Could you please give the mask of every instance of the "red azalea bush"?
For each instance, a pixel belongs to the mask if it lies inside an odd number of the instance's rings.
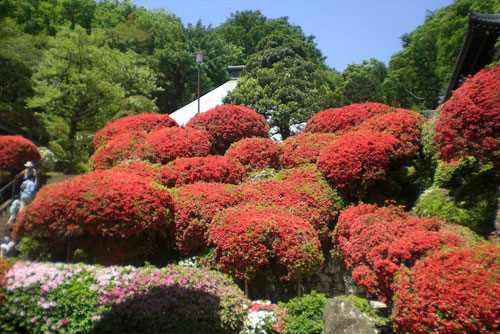
[[[165,164],[179,157],[200,157],[209,155],[213,145],[213,140],[211,136],[207,131],[190,128],[180,127],[172,127],[170,128],[158,130],[147,134],[145,141],[137,149],[135,153],[138,157],[148,160],[151,162]]]
[[[355,104],[339,108],[331,108],[317,113],[307,121],[304,132],[323,133],[332,133],[343,132],[351,130],[356,126],[376,115],[386,113],[392,109],[388,106],[380,103],[369,102],[365,103]]]
[[[442,107],[436,127],[436,131],[434,139],[439,152],[439,157],[446,162],[472,155],[482,162],[492,162],[496,167],[500,166],[500,66],[498,65],[491,69],[483,69],[474,76],[468,79],[461,87],[454,91],[453,95]]]
[[[239,204],[242,200],[240,194],[236,191],[235,186],[217,183],[196,183],[173,189],[172,193],[175,211],[175,222],[172,227],[172,235],[174,236],[176,248],[184,253],[189,253],[204,249],[207,245],[206,233],[215,215],[225,209]]]
[[[319,179],[315,169],[296,169],[298,170],[285,171],[272,180],[266,180],[255,182],[244,183],[239,187],[244,203],[255,205],[279,207],[286,210],[310,223],[315,228],[319,235],[321,240],[325,240],[328,236],[329,230],[341,207],[341,201],[336,197],[336,193],[327,186],[326,182],[322,183]]]
[[[203,157],[179,158],[165,165],[160,168],[162,183],[168,187],[180,186],[185,184],[189,184],[201,181],[206,182],[213,182],[235,184],[241,183],[246,177],[246,172],[243,166],[236,160],[223,156],[207,156]]]
[[[337,188],[346,190],[350,192],[359,192],[361,197],[364,190],[377,181],[384,179],[392,159],[397,140],[392,135],[365,131],[361,132],[344,134],[331,144],[327,146],[319,156],[317,161],[317,165],[319,169],[327,179],[331,181]]]
[[[288,138],[283,142],[282,153],[280,158],[280,162],[283,168],[292,168],[312,163],[315,164],[320,153],[324,148],[326,146],[334,141],[336,137],[334,135],[323,133],[301,133]]]
[[[394,290],[393,276],[400,270],[402,265],[410,267],[421,257],[444,246],[456,246],[464,244],[462,238],[455,233],[451,234],[439,230],[446,223],[434,217],[422,218],[411,216],[400,207],[389,206],[380,208],[375,205],[362,204],[345,210],[340,216],[333,237],[335,248],[342,257],[347,270],[352,270],[352,276],[356,284],[365,288],[369,296],[376,296],[385,303],[390,303]]]
[[[426,258],[418,261],[410,270],[402,273],[396,280],[396,288],[394,301],[393,320],[395,330],[399,333],[413,333],[417,334],[432,333],[452,334],[467,333],[474,333],[491,334],[500,332],[500,248],[498,244],[491,242],[486,242],[472,248],[458,248],[443,252],[437,252]]]
[[[389,113],[376,116],[366,121],[359,126],[359,130],[364,131],[371,131],[385,133],[394,136],[397,141],[395,147],[395,158],[398,159],[412,158],[419,150],[421,130],[424,120],[423,116],[413,111],[402,109],[395,109],[395,111]]]
[[[281,150],[279,145],[271,139],[265,138],[246,138],[232,144],[225,154],[225,156],[232,158],[240,162],[245,168],[247,172],[259,171],[267,168],[280,169],[280,163],[279,159]]]
[[[160,170],[154,165],[142,162],[133,162],[135,163],[124,164],[118,165],[108,170],[111,172],[130,173],[138,176],[150,182],[155,181],[160,181]]]
[[[220,263],[222,270],[231,274],[238,279],[252,280],[259,267],[273,262],[286,267],[288,274],[284,279],[291,279],[299,280],[319,270],[323,260],[320,243],[317,234],[311,225],[302,219],[282,210],[267,207],[243,206],[226,209],[214,218],[214,221],[209,228],[209,240],[215,245],[217,257]]]
[[[20,213],[14,227],[14,232],[18,238],[27,235],[49,239],[55,252],[60,245],[65,251],[68,242],[73,249],[82,248],[95,255],[96,259],[107,263],[131,261],[134,256],[140,257],[153,252],[157,238],[166,238],[169,223],[173,216],[172,198],[168,193],[151,185],[150,181],[131,173],[106,171],[90,173],[75,177],[62,183],[42,188],[27,208]]]
[[[189,127],[205,130],[211,134],[215,141],[215,149],[220,154],[224,154],[231,144],[245,138],[258,137],[269,137],[268,130],[265,118],[253,110],[243,106],[229,105],[218,106],[203,113],[198,114],[189,121],[187,125]]]
[[[121,133],[110,139],[104,144],[99,147],[90,158],[89,164],[91,170],[103,170],[108,169],[125,160],[133,158],[135,149],[142,144],[146,137],[145,133],[138,131],[131,131],[129,132]]]
[[[0,136],[0,170],[6,170],[12,173],[16,173],[24,169],[24,164],[28,161],[38,161],[41,157],[37,147],[30,141],[20,136],[12,136]]]
[[[149,132],[160,129],[178,126],[177,122],[167,115],[155,114],[141,114],[124,117],[108,124],[94,135],[94,145],[96,149],[105,143],[105,142],[119,134],[126,132],[135,131]]]
[[[4,305],[5,301],[3,300],[4,296],[5,283],[5,278],[6,274],[15,262],[13,259],[4,259],[0,258],[0,305]]]

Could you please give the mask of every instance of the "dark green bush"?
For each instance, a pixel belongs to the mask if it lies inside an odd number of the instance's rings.
[[[280,303],[280,307],[286,308],[285,325],[287,334],[301,334],[305,333],[312,334],[321,334],[323,327],[323,323],[322,314],[328,300],[323,294],[312,291],[311,293],[303,296],[294,298],[287,303]]]

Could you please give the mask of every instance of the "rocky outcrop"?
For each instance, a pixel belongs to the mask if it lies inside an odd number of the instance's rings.
[[[387,333],[386,328],[381,328],[381,324],[374,319],[361,312],[356,306],[357,305],[347,297],[344,296],[340,297],[335,297],[328,302],[324,310],[323,315],[324,327],[323,334],[378,334]]]

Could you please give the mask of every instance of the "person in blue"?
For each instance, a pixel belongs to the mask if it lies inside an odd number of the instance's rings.
[[[28,178],[22,182],[20,189],[20,207],[19,211],[21,211],[30,203],[33,198],[35,194],[36,188],[35,182],[32,178]]]
[[[20,210],[20,202],[19,197],[17,194],[16,197],[13,201],[10,206],[10,215],[11,215],[7,223],[8,224],[10,225],[14,223]]]
[[[23,182],[27,180],[28,179],[32,179],[35,183],[35,185],[36,187],[38,182],[37,171],[33,162],[34,161],[27,161],[24,166],[25,168],[23,176]]]
[[[0,256],[3,257],[9,257],[14,256],[17,250],[16,248],[17,244],[16,241],[11,238],[12,228],[7,228],[9,229],[5,230],[5,234],[2,240],[2,242],[0,246]]]

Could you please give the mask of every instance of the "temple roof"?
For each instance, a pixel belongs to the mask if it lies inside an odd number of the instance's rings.
[[[469,14],[469,21],[467,33],[459,55],[452,75],[442,102],[444,102],[450,98],[453,90],[458,89],[469,75],[473,75],[493,61],[497,51],[495,45],[500,35],[500,14],[486,14],[471,12]]]

